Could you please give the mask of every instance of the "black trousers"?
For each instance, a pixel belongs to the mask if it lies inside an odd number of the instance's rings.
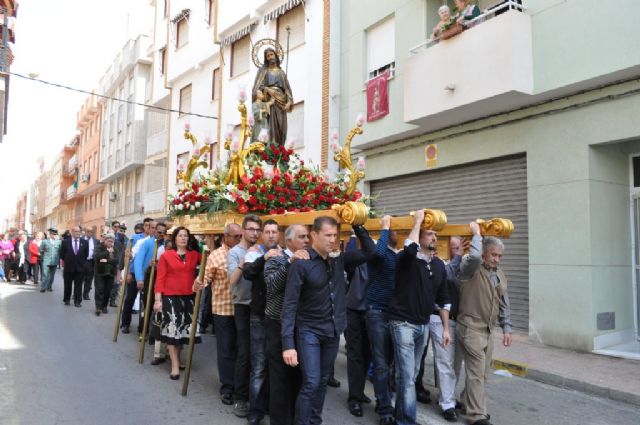
[[[302,379],[301,372],[299,367],[291,367],[285,364],[282,357],[281,328],[281,321],[267,317],[265,320],[266,336],[266,353],[267,357],[269,374],[268,373],[270,398],[269,399],[269,412],[271,425],[292,425],[294,420],[296,397],[300,389]]]
[[[348,400],[363,402],[365,399],[364,389],[366,381],[368,368],[371,358],[371,354],[366,322],[366,311],[359,311],[347,309],[347,327],[345,331],[346,346],[347,352],[347,366],[349,393]]]
[[[86,271],[84,277],[84,281],[83,296],[88,297],[90,292],[92,288],[92,281],[94,280],[95,264],[93,259],[91,260],[87,260],[86,265]]]
[[[237,349],[237,353],[234,376],[234,399],[237,401],[249,401],[249,397],[250,361],[250,308],[248,305],[234,304],[234,318],[236,327]]]
[[[126,290],[124,303],[122,313],[121,326],[130,326],[131,322],[132,310],[136,297],[138,293],[137,283],[134,277],[132,283],[126,283],[125,291]]]
[[[95,305],[97,310],[101,310],[107,307],[109,302],[110,293],[114,283],[115,277],[113,276],[103,276],[95,275],[95,291],[94,295]]]
[[[18,282],[22,282],[23,283],[27,281],[29,268],[29,263],[25,261],[22,265],[18,267]]]
[[[83,282],[84,272],[68,272],[63,269],[64,292],[63,299],[64,302],[69,302],[71,297],[73,287],[73,296],[75,304],[80,304],[82,301],[82,286]]]

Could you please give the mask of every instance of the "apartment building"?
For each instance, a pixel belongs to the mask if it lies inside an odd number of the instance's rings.
[[[143,219],[144,209],[142,193],[143,189],[143,168],[146,157],[146,145],[147,141],[144,104],[150,78],[151,60],[147,54],[152,41],[148,35],[140,35],[127,41],[99,83],[99,91],[107,96],[102,109],[102,126],[100,148],[100,172],[99,182],[108,188],[105,203],[105,218],[107,222],[117,220],[132,224]]]
[[[15,23],[17,15],[18,4],[18,0],[0,0],[0,95],[0,144],[4,135],[7,133],[7,111],[9,96],[9,88],[10,80],[7,74],[13,61],[13,54],[11,48],[11,44],[15,43]],[[6,39],[2,36],[6,27],[7,36]]]
[[[102,125],[102,100],[92,93],[85,101],[76,115],[76,127],[79,133],[78,164],[78,182],[77,193],[81,197],[80,204],[83,212],[81,222],[82,227],[93,228],[97,233],[103,230],[105,223],[105,215],[106,191],[104,186],[99,181],[100,145]]]
[[[608,3],[591,0],[524,0],[520,2],[479,1],[483,14],[465,31],[449,40],[430,41],[430,35],[438,20],[437,10],[446,0],[415,0],[404,2],[341,2],[341,131],[348,130],[352,115],[373,105],[366,89],[372,79],[387,71],[388,114],[366,123],[363,135],[354,140],[354,148],[362,149],[367,159],[367,189],[376,196],[376,210],[400,214],[419,207],[444,209],[450,222],[465,222],[478,218],[507,217],[515,223],[515,233],[507,241],[503,265],[508,277],[514,325],[537,341],[559,347],[633,357],[638,355],[640,297],[637,244],[640,210],[640,120],[636,119],[640,101],[640,33],[633,17],[640,13],[640,2],[621,0],[613,10]],[[610,30],[613,20],[618,28],[628,28],[630,32]]]

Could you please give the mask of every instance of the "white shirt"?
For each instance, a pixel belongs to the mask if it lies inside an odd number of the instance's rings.
[[[87,260],[91,260],[93,259],[94,251],[94,242],[93,238],[87,238],[89,247]]]

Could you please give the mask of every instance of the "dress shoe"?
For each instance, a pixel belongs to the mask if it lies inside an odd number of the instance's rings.
[[[53,289],[52,288],[48,288],[47,291],[52,292],[53,292]]]
[[[363,415],[362,407],[360,402],[358,401],[351,401],[347,404],[349,405],[349,410],[350,414],[356,417],[362,417]]]
[[[42,289],[38,292],[43,293],[45,292],[45,289]]]
[[[241,417],[243,418],[248,416],[249,410],[249,403],[246,401],[237,401],[234,406],[234,408],[233,412],[237,417]]]
[[[361,401],[361,402],[366,404],[370,404],[372,401],[368,396],[364,395]]]
[[[443,411],[442,413],[445,420],[453,422],[457,421],[457,415],[454,408],[450,408],[448,409]]]
[[[389,416],[384,417],[380,418],[379,425],[395,425],[395,421],[393,417]]]
[[[95,309],[95,314],[96,316],[100,316],[101,312],[101,310],[97,309],[96,311]]]
[[[111,307],[116,308],[117,306],[118,305],[114,302],[110,302],[109,305]]]
[[[130,333],[130,329],[129,326],[123,326],[121,330],[122,333],[124,334],[128,334]]]
[[[163,363],[166,361],[166,358],[156,358],[154,357],[150,364],[155,366]]]
[[[416,400],[421,403],[426,404],[430,404],[431,402],[430,396],[430,392],[422,388],[416,390]]]
[[[108,311],[107,307],[103,307],[101,311],[102,311],[103,314],[107,314],[108,312]]]
[[[67,306],[71,305],[70,304],[70,302],[68,301],[64,301],[64,305]]]
[[[74,303],[74,306],[78,308],[80,308],[81,307],[81,303]]]
[[[83,300],[90,300],[90,297],[87,295],[83,295]]]
[[[221,394],[221,400],[224,405],[233,405],[233,398],[232,394]]]
[[[179,373],[177,374],[170,374],[169,376],[171,380],[178,380],[180,378],[180,374]]]
[[[458,401],[456,401],[455,404],[455,409],[457,410],[464,411],[466,410],[465,406],[462,402]]]
[[[341,386],[341,383],[336,378],[332,376],[327,383],[328,386],[335,388],[337,388]]]

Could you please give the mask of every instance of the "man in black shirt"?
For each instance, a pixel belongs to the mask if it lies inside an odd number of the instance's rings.
[[[396,266],[396,280],[394,294],[389,306],[388,315],[393,343],[396,368],[396,397],[395,416],[397,425],[414,425],[416,418],[416,398],[415,381],[427,338],[427,326],[430,314],[437,309],[436,304],[441,305],[450,304],[448,289],[445,283],[446,275],[445,266],[441,259],[434,256],[437,239],[436,231],[421,228],[424,218],[424,209],[415,212],[414,225],[404,245],[404,250],[399,253]],[[443,343],[446,347],[450,342],[448,323],[448,310],[439,309],[443,325]]]
[[[281,317],[283,356],[285,363],[290,366],[295,366],[300,362],[303,378],[303,383],[296,404],[295,424],[322,423],[321,417],[327,384],[332,372],[339,345],[340,335],[346,328],[346,285],[344,275],[344,267],[355,267],[366,262],[374,253],[376,247],[363,226],[354,226],[354,230],[361,243],[362,250],[355,250],[344,253],[334,252],[338,245],[339,226],[334,218],[322,216],[315,219],[311,231],[312,247],[309,253],[310,260],[297,260],[290,267]],[[294,326],[296,328],[297,344],[294,344]]]

